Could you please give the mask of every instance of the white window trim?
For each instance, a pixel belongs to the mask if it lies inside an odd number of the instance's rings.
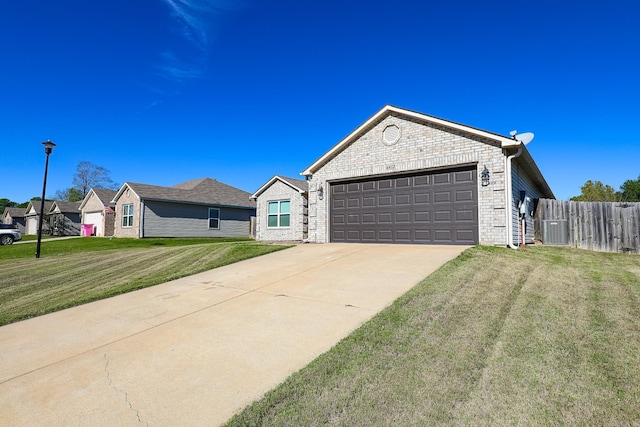
[[[134,204],[132,203],[126,203],[128,204],[123,204],[122,213],[123,211],[123,216],[121,224],[123,228],[132,228],[133,226],[134,208]],[[131,218],[131,225],[124,225],[126,217],[127,218]],[[124,212],[127,206],[131,207],[128,214],[126,216]]]
[[[220,228],[220,208],[209,208],[208,211],[208,228],[211,230],[219,230]],[[211,211],[215,209],[218,213],[217,218],[212,218],[211,215]],[[217,227],[211,227],[211,219],[217,219]]]
[[[289,229],[291,226],[291,199],[283,199],[281,200],[273,200],[267,201],[267,229]],[[278,213],[276,214],[269,214],[269,205],[272,203],[278,203]],[[280,226],[281,220],[281,215],[289,215],[289,226]],[[277,220],[278,226],[269,226],[269,217],[272,215],[277,215]],[[289,212],[284,214],[281,211],[281,202],[289,202]]]

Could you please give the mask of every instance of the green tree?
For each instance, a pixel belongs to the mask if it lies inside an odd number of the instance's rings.
[[[620,188],[621,192],[621,200],[628,202],[640,202],[640,176],[635,180],[628,180],[623,183]]]
[[[588,180],[581,188],[581,195],[573,197],[569,200],[575,201],[598,202],[612,202],[619,201],[621,197],[621,194],[616,192],[614,188],[599,181]]]
[[[83,200],[81,192],[75,188],[71,187],[66,189],[57,191],[54,196],[54,200],[59,201],[75,202]]]
[[[4,214],[4,209],[7,207],[16,207],[17,205],[17,203],[10,200],[6,198],[1,198],[0,201],[0,216],[3,212]]]

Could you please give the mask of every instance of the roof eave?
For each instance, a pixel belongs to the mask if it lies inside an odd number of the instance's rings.
[[[255,199],[274,183],[275,181],[279,181],[299,192],[301,195],[308,191],[300,188],[279,176],[280,175],[275,175],[255,192],[255,193],[251,195],[250,199]]]
[[[521,155],[514,160],[526,170],[527,174],[542,193],[540,197],[554,199],[556,198],[554,194],[537,165],[535,161],[527,149],[525,145],[523,145],[523,151]]]
[[[404,109],[390,105],[386,105],[380,110],[339,142],[301,173],[302,176],[310,177],[330,159],[345,148],[350,143],[374,123],[384,116],[390,113],[394,113],[399,114],[416,119],[455,129],[463,132],[470,133],[499,142],[502,148],[506,148],[519,145],[519,142],[511,138],[468,126],[409,110]]]

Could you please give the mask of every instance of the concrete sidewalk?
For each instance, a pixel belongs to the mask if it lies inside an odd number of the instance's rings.
[[[129,426],[218,425],[327,350],[447,261],[455,257],[467,247],[446,246],[340,244],[299,246],[142,290],[5,326],[0,328],[0,421],[3,426]]]

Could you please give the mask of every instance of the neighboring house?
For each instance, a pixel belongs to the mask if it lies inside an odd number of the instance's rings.
[[[281,241],[304,241],[308,236],[307,212],[308,208],[308,183],[302,180],[284,177],[276,175],[252,195],[252,199],[257,200],[256,225],[256,238],[260,240]]]
[[[80,236],[80,222],[81,220],[79,208],[81,202],[74,202],[54,201],[48,213],[49,230],[51,230],[51,234],[57,236]]]
[[[166,187],[135,183],[124,183],[113,198],[117,218],[114,235],[120,237],[250,237],[250,219],[256,215],[255,202],[250,200],[251,194],[239,189],[209,178],[204,178],[179,184],[173,187]]]
[[[364,242],[471,245],[517,245],[519,241],[519,201],[531,199],[524,207],[527,243],[534,240],[532,213],[537,198],[555,198],[527,149],[516,139],[393,106],[385,106],[302,172],[308,182],[308,241],[317,243],[332,242]],[[270,195],[265,191],[258,198],[258,206]]]
[[[34,235],[38,234],[38,229],[41,206],[42,202],[37,200],[31,200],[25,209],[25,235]],[[51,201],[44,201],[44,211],[43,228],[42,233],[49,233],[49,227],[47,217],[53,202]]]
[[[115,205],[112,201],[117,192],[115,190],[92,188],[81,203],[79,208],[81,212],[81,223],[93,225],[93,235],[100,237],[110,236],[114,236],[115,220]]]
[[[25,235],[25,226],[26,222],[25,213],[25,208],[5,207],[2,217],[2,223],[7,224],[11,224],[16,225],[21,233]]]

